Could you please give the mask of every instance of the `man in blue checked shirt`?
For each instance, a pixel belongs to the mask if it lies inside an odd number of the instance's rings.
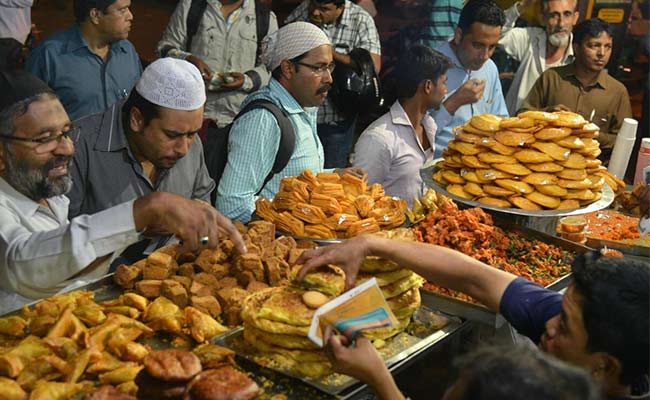
[[[248,96],[242,104],[242,108],[255,99],[268,99],[281,108],[287,114],[295,132],[295,149],[285,168],[264,185],[265,178],[270,172],[280,145],[281,131],[276,119],[270,111],[260,108],[254,109],[237,118],[230,131],[228,142],[228,161],[219,184],[216,207],[231,219],[248,222],[254,212],[257,193],[269,199],[274,197],[278,190],[282,176],[294,176],[309,168],[315,173],[324,171],[324,158],[323,147],[317,134],[316,122],[318,107],[326,98],[332,83],[331,72],[334,66],[331,43],[327,36],[315,25],[304,22],[296,22],[287,25],[266,37],[263,44],[263,59],[272,74],[270,83],[255,93]]]
[[[434,158],[440,157],[448,142],[454,137],[452,129],[457,126],[462,125],[475,115],[488,113],[506,117],[508,113],[501,87],[498,70],[495,64],[490,58],[498,44],[505,17],[503,10],[491,0],[470,0],[463,9],[452,40],[437,49],[451,59],[453,64],[447,73],[447,85],[449,92],[439,110],[431,112],[438,127]]]

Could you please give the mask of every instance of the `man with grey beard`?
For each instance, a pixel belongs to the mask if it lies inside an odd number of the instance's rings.
[[[521,0],[505,11],[506,21],[499,44],[506,52],[510,56],[520,63],[505,99],[509,114],[516,115],[528,93],[541,74],[549,68],[566,65],[572,62],[574,58],[571,44],[572,38],[572,29],[578,20],[579,14],[576,10],[577,0]],[[536,1],[540,2],[539,18],[543,28],[533,27],[515,28],[515,23],[521,12],[533,5]]]
[[[30,301],[55,294],[60,291],[103,276],[108,272],[108,260],[112,254],[139,240],[143,231],[166,231],[175,234],[183,243],[183,251],[194,251],[203,246],[217,247],[220,231],[230,236],[240,252],[246,252],[242,238],[231,223],[206,202],[191,200],[173,194],[158,192],[123,203],[92,215],[82,215],[68,221],[68,199],[63,195],[71,189],[73,183],[69,174],[69,166],[74,150],[73,138],[78,136],[78,129],[71,122],[61,103],[52,90],[37,78],[23,71],[1,71],[0,76],[0,315],[12,310]]]

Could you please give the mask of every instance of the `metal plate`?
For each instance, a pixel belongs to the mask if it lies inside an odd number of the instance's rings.
[[[425,184],[432,188],[437,192],[454,200],[459,203],[474,207],[478,207],[489,210],[523,216],[542,217],[556,217],[574,215],[578,215],[598,211],[607,207],[613,202],[615,195],[612,189],[605,183],[602,190],[602,195],[601,199],[584,207],[575,209],[561,210],[554,210],[532,211],[515,208],[504,208],[487,205],[477,201],[469,200],[456,196],[450,193],[443,187],[432,179],[432,175],[439,170],[434,163],[443,159],[436,159],[433,163],[425,165],[419,172]]]
[[[466,319],[479,322],[498,328],[506,321],[500,314],[491,311],[481,304],[470,303],[456,298],[421,288],[422,304],[445,313],[459,316]],[[528,228],[515,224],[503,217],[493,216],[493,220],[495,225],[507,231],[511,231],[517,232],[527,239],[540,241],[557,246],[565,250],[580,254],[593,251],[592,248],[554,236]],[[568,286],[571,280],[571,272],[550,284],[546,288],[556,291],[560,291]]]
[[[650,247],[632,245],[616,241],[605,240],[605,239],[594,238],[587,236],[587,241],[586,245],[593,248],[598,249],[605,247],[617,250],[624,254],[626,256],[631,256],[644,259],[647,262],[650,258]]]
[[[379,350],[387,366],[391,370],[400,366],[406,361],[423,352],[460,328],[462,324],[459,320],[444,316],[448,321],[442,328],[435,326],[430,326],[430,322],[436,315],[439,320],[441,315],[424,306],[414,313],[413,320],[422,324],[426,328],[410,334],[405,331],[386,341],[386,345]],[[319,379],[308,378],[294,373],[288,370],[272,367],[265,367],[271,370],[298,380],[330,395],[338,395],[359,384],[357,380],[348,376],[336,374],[332,374]],[[245,343],[243,337],[243,328],[239,328],[212,339],[213,343],[229,348],[236,352],[238,356],[253,362],[259,357],[251,346]],[[413,321],[407,330],[413,326]]]

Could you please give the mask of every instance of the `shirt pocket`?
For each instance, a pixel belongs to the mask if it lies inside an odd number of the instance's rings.
[[[256,63],[257,47],[257,30],[255,17],[246,14],[239,22],[237,35],[232,35],[233,39],[229,45],[232,56],[231,70],[243,73],[255,67]]]

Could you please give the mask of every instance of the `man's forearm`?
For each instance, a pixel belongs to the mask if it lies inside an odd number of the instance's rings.
[[[392,240],[372,237],[368,237],[367,244],[370,254],[391,260],[402,266],[410,269],[427,279],[441,286],[468,294],[491,309],[498,311],[501,297],[506,288],[516,276],[486,265],[481,262],[459,252],[439,246],[420,243]]]

